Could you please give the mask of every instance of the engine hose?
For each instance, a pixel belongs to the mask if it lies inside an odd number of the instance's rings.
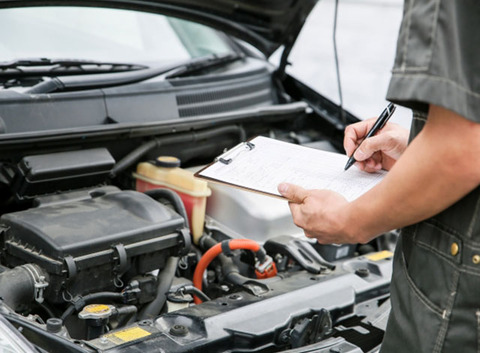
[[[20,305],[31,304],[36,300],[41,304],[43,301],[43,290],[48,284],[48,273],[39,266],[32,264],[27,264],[18,266],[0,273],[0,298],[2,298],[5,304],[15,311],[17,310]],[[42,292],[38,291],[42,288]]]
[[[203,275],[205,271],[208,266],[217,256],[223,252],[222,244],[223,243],[217,243],[208,250],[202,257],[196,267],[193,277],[193,284],[197,289],[202,290],[202,283]],[[233,239],[224,244],[228,244],[229,250],[235,250],[239,249],[250,250],[257,253],[262,249],[260,245],[256,242],[252,240],[248,239]],[[199,304],[203,301],[198,297],[194,295],[194,300],[195,304]]]
[[[75,302],[70,305],[64,312],[61,316],[60,319],[63,321],[75,312],[81,309],[88,303],[93,301],[102,300],[107,300],[124,301],[124,294],[115,292],[97,292],[99,293],[94,293],[83,296],[79,296],[73,299]]]
[[[167,189],[163,189],[159,188],[160,189],[154,189],[145,191],[144,193],[149,196],[157,200],[160,198],[165,198],[169,200],[172,204],[176,212],[180,214],[185,220],[186,228],[189,228],[189,223],[187,213],[184,205],[179,195],[171,190]]]
[[[131,152],[118,162],[113,168],[110,173],[110,179],[116,177],[119,173],[128,168],[139,160],[144,155],[153,149],[158,147],[177,143],[196,142],[196,141],[224,135],[230,133],[239,134],[239,141],[244,141],[246,137],[244,129],[238,126],[227,126],[204,131],[179,134],[177,135],[163,137],[152,140],[143,144]]]
[[[135,321],[137,312],[137,307],[133,305],[128,306],[116,308],[116,314],[118,318],[119,316],[118,323],[118,327],[121,327],[127,324],[132,323]]]
[[[159,315],[166,301],[167,297],[167,292],[169,291],[173,281],[177,267],[179,259],[180,258],[171,256],[167,261],[164,269],[159,273],[157,281],[157,295],[155,299],[143,307],[138,316],[138,320],[152,319]]]
[[[191,285],[184,285],[186,286],[181,287],[176,290],[175,294],[183,294],[181,295],[189,294],[193,294],[197,296],[203,301],[207,301],[211,300],[208,296],[197,288]]]

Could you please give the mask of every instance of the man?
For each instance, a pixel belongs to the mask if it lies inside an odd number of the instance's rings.
[[[480,352],[480,38],[480,2],[473,0],[406,0],[397,47],[397,53],[387,99],[411,108],[415,111],[411,129],[411,140],[408,146],[406,133],[398,126],[390,123],[374,137],[364,141],[355,155],[358,168],[370,172],[383,168],[390,171],[384,180],[364,195],[350,203],[338,194],[325,190],[305,190],[295,185],[279,184],[279,192],[289,199],[293,219],[308,237],[317,238],[320,243],[363,243],[388,230],[404,227],[396,249],[391,289],[392,309],[381,352]],[[368,120],[346,127],[344,144],[347,155],[351,155],[375,120]]]

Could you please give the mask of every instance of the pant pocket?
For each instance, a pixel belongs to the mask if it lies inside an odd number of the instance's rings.
[[[429,300],[427,296],[419,290],[409,273],[401,251],[397,252],[395,268],[392,278],[391,295],[392,309],[388,323],[381,352],[432,352],[442,342],[437,342],[442,322],[442,310]]]
[[[477,309],[476,313],[477,325],[477,352],[480,353],[480,309]]]

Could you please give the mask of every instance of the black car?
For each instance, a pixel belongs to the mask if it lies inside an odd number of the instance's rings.
[[[358,119],[287,74],[288,55],[302,26],[317,0],[222,0],[200,1],[178,0],[0,1],[0,278],[0,346],[4,352],[371,352],[379,348],[389,310],[390,257],[395,234],[385,234],[371,244],[320,245],[305,238],[293,224],[286,202],[194,179],[192,173],[238,143],[260,135],[310,147],[341,152],[344,127]],[[282,51],[278,68],[266,59],[277,50]]]

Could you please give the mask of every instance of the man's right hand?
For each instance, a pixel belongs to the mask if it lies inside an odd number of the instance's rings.
[[[376,117],[347,126],[345,130],[344,143],[344,147],[348,156],[350,156],[361,142],[361,145],[355,153],[356,165],[359,169],[369,172],[374,172],[381,169],[390,170],[403,153],[407,146],[408,142],[409,131],[397,124],[391,123],[386,124],[377,134],[363,141],[368,132],[376,121]]]

